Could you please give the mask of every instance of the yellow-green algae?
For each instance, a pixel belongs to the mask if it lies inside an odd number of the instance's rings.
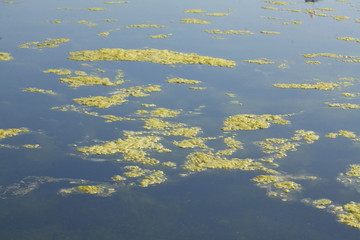
[[[359,109],[360,107],[360,105],[356,104],[346,103],[325,103],[330,107],[336,107],[342,109]]]
[[[93,7],[95,8],[87,8],[87,10],[94,11],[104,11],[108,9],[104,8],[97,8]]]
[[[322,199],[314,200],[312,203],[316,208],[321,209],[325,209],[327,205],[331,204],[333,202],[329,199],[323,198]]]
[[[213,139],[211,138],[189,138],[191,139],[187,139],[180,141],[173,141],[173,144],[181,148],[203,148],[205,149],[209,147],[203,142],[210,139]]]
[[[286,193],[289,192],[293,190],[299,190],[301,189],[301,185],[292,181],[286,181],[282,182],[278,182],[274,183],[274,186],[277,188],[284,189],[282,190]]]
[[[340,94],[345,97],[351,97],[351,98],[355,97],[359,95],[359,93],[349,93],[345,92]]]
[[[112,141],[108,141],[101,145],[95,145],[87,147],[78,148],[77,150],[82,153],[87,154],[91,154],[104,155],[120,153],[123,155],[123,160],[137,162],[143,164],[155,165],[160,161],[149,157],[147,151],[165,152],[169,152],[170,150],[165,148],[159,142],[162,138],[155,136],[135,136],[129,135],[124,139],[119,139]]]
[[[162,28],[166,27],[164,25],[152,24],[141,24],[137,25],[129,25],[124,28]]]
[[[229,169],[246,170],[250,171],[251,170],[258,170],[262,168],[262,164],[251,159],[250,158],[242,159],[235,158],[229,159],[217,155],[211,152],[193,152],[188,155],[185,164],[182,168],[195,172],[204,171],[207,169]]]
[[[109,78],[105,77],[103,78],[96,76],[83,76],[69,77],[71,76],[68,77],[59,79],[60,81],[65,83],[69,83],[69,87],[77,87],[86,86],[97,85],[112,86],[116,86],[121,84],[125,81],[121,80],[120,80],[113,82],[111,82]]]
[[[231,116],[227,118],[226,118],[224,122],[223,121],[224,126],[222,130],[230,131],[239,130],[253,130],[269,128],[271,124],[272,123],[281,125],[285,125],[291,123],[287,120],[283,119],[283,117],[288,116],[292,116],[290,115],[277,115],[265,114],[261,115],[247,114],[240,114],[238,115]]]
[[[23,146],[24,148],[33,149],[40,148],[40,145],[38,144],[24,144]]]
[[[360,43],[360,39],[352,37],[337,37],[338,40],[349,41],[357,42]]]
[[[169,131],[169,134],[175,136],[180,136],[190,138],[192,138],[196,136],[201,132],[201,128],[197,127],[191,127],[187,128],[176,128]]]
[[[166,50],[150,49],[125,49],[117,48],[113,49],[107,48],[103,48],[105,49],[80,51],[74,52],[70,52],[70,59],[78,61],[140,61],[158,63],[167,65],[180,63],[181,64],[204,64],[214,66],[233,67],[237,64],[235,61],[227,60],[219,58],[215,58],[206,56],[201,56],[194,53],[185,53],[173,51]]]
[[[227,16],[230,14],[228,13],[208,13],[205,15],[209,16],[213,16],[218,17],[223,16]]]
[[[354,56],[342,55],[331,53],[313,53],[309,54],[302,54],[303,57],[308,58],[322,57],[335,58],[354,58]]]
[[[130,1],[113,1],[109,2],[102,2],[105,4],[118,4],[127,3]]]
[[[42,71],[45,73],[53,73],[59,75],[69,75],[71,74],[71,70],[67,69],[49,69]]]
[[[170,118],[175,117],[181,113],[180,111],[172,110],[164,108],[160,108],[156,109],[150,112],[151,115],[155,117],[166,118]]]
[[[211,30],[204,30],[203,32],[214,34],[227,34],[244,35],[248,35],[246,34],[250,35],[254,34],[254,32],[247,30],[227,30],[223,31],[219,29],[213,29]]]
[[[304,61],[304,63],[309,64],[321,64],[321,62],[319,61]]]
[[[77,186],[76,189],[81,192],[88,194],[96,195],[103,194],[106,190],[106,188],[102,186],[91,185],[87,185],[85,186]]]
[[[59,47],[59,44],[68,42],[71,40],[69,39],[62,38],[56,39],[47,38],[44,42],[31,42],[20,45],[19,44],[19,48],[26,48],[35,47],[40,49],[43,48],[52,48]]]
[[[119,175],[114,175],[111,179],[114,181],[118,182],[121,181],[125,181],[127,178],[124,177]]]
[[[258,58],[260,59],[248,60],[243,60],[243,62],[251,63],[262,64],[274,64],[276,63],[266,58]]]
[[[260,33],[265,34],[280,34],[280,32],[274,31],[260,31]]]
[[[30,130],[26,128],[12,128],[10,129],[0,129],[0,139],[8,138],[9,137],[13,137],[18,135],[22,133],[30,132]]]
[[[343,208],[345,211],[339,214],[338,213],[338,218],[339,222],[343,223],[349,226],[360,229],[360,203],[355,202],[351,201],[343,206]]]
[[[204,90],[207,88],[205,87],[190,87],[187,89],[194,90]]]
[[[166,38],[172,35],[171,33],[167,34],[164,34],[154,35],[149,36],[154,39],[159,39]]]
[[[192,18],[184,18],[186,19],[181,19],[181,23],[194,24],[210,24],[212,23],[204,20],[203,20]]]
[[[255,182],[263,184],[267,184],[275,182],[278,182],[280,179],[280,177],[273,175],[259,175],[257,176],[252,179],[251,180]]]
[[[46,90],[37,88],[29,87],[30,88],[26,88],[21,91],[26,92],[34,92],[47,94],[52,95],[57,95],[54,91],[50,90]]]
[[[332,132],[327,134],[326,137],[329,138],[335,138],[339,136],[342,136],[348,138],[355,138],[358,136],[353,132],[345,130],[340,130],[337,132]]]
[[[168,79],[167,82],[171,83],[186,84],[197,84],[201,83],[201,81],[195,80],[191,80],[183,78],[170,78],[172,79]]]
[[[8,53],[4,52],[0,52],[0,61],[8,61],[13,59],[13,57]]]
[[[203,13],[206,11],[202,9],[187,9],[189,10],[184,10],[184,13]]]
[[[151,129],[164,130],[170,128],[183,127],[184,125],[185,124],[178,123],[174,124],[157,118],[148,118],[144,120],[145,124],[143,128],[150,130]]]
[[[142,87],[144,86],[139,86],[131,87],[127,89],[118,89],[119,93],[113,95],[109,97],[99,96],[86,97],[78,98],[73,99],[73,101],[83,105],[90,106],[94,106],[100,108],[108,108],[115,105],[119,105],[123,103],[128,101],[126,98],[130,96],[136,97],[140,97],[149,96],[148,92],[155,92],[160,91],[160,86],[158,85],[148,85],[150,86]]]
[[[97,24],[90,21],[82,20],[78,20],[80,21],[76,21],[76,23],[79,23],[88,25],[89,27],[93,27],[97,26]]]
[[[309,89],[328,90],[333,90],[342,86],[347,86],[352,84],[348,82],[339,82],[335,83],[331,82],[318,82],[314,84],[274,84],[272,85],[278,88],[283,88],[302,89]]]
[[[124,167],[130,171],[123,173],[128,177],[135,178],[140,177],[144,177],[139,181],[139,185],[142,187],[147,187],[151,185],[159,184],[164,182],[167,180],[166,176],[164,172],[160,170],[155,170],[143,169],[137,166],[128,166]]]
[[[291,5],[295,3],[284,2],[282,1],[265,1],[266,3],[276,5]]]

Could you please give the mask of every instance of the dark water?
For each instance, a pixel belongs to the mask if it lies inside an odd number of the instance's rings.
[[[18,239],[70,239],[132,240],[155,239],[226,239],[247,240],[266,239],[321,240],[356,239],[360,237],[359,230],[338,222],[335,214],[304,203],[304,199],[330,198],[337,207],[352,201],[359,202],[359,181],[349,186],[337,181],[338,174],[347,172],[350,164],[359,164],[359,143],[343,137],[327,138],[326,133],[348,130],[360,137],[359,109],[341,109],[327,106],[326,102],[359,104],[359,97],[347,98],[340,94],[347,92],[356,94],[360,92],[359,80],[351,81],[352,86],[337,88],[331,91],[275,88],[272,83],[291,83],[342,82],[341,77],[359,78],[359,63],[344,63],[340,59],[321,57],[306,59],[301,54],[316,53],[330,53],[359,57],[359,42],[338,40],[338,36],[360,38],[358,31],[360,2],[353,0],[344,1],[326,0],[310,3],[287,0],[292,5],[278,5],[263,1],[197,1],[131,0],[126,3],[107,4],[102,1],[56,1],[0,1],[0,52],[10,53],[14,59],[0,62],[0,129],[27,127],[32,132],[0,140],[0,238],[5,240]],[[312,144],[303,144],[295,151],[276,161],[280,165],[276,170],[287,176],[317,176],[317,180],[293,180],[301,184],[302,190],[290,194],[288,201],[266,196],[269,189],[259,188],[250,180],[263,172],[219,169],[197,172],[184,177],[179,174],[190,173],[182,167],[188,154],[199,149],[181,149],[171,144],[176,137],[163,136],[161,143],[171,149],[171,153],[152,153],[151,158],[178,163],[176,169],[114,161],[122,158],[121,154],[106,156],[85,156],[79,153],[74,146],[88,146],[121,138],[125,131],[144,131],[142,116],[135,114],[144,102],[159,107],[183,111],[177,118],[164,120],[202,128],[201,137],[231,136],[220,129],[225,118],[238,114],[296,114],[286,118],[292,124],[284,125],[272,124],[270,128],[253,131],[235,131],[237,140],[244,142],[244,148],[230,157],[258,159],[265,156],[254,142],[269,138],[291,138],[297,129],[313,130],[320,138]],[[234,60],[238,66],[231,68],[200,65],[179,65],[173,66],[144,62],[111,61],[79,62],[67,59],[70,52],[106,48],[143,49],[148,47]],[[118,88],[127,88],[157,83],[163,90],[142,98],[129,97],[128,103],[105,109],[90,107],[86,108],[73,102],[74,98],[92,96],[108,96]],[[117,70],[122,70],[127,81],[120,86],[88,86],[72,88],[58,80],[60,76],[42,71],[52,68],[84,71],[114,80]],[[137,165],[145,169],[163,170],[168,178],[166,182],[145,188],[140,187],[137,181],[129,179],[123,184],[113,185],[112,176],[124,173],[126,165]],[[98,185],[114,187],[116,192],[106,197],[87,194],[59,194],[60,189],[83,185]],[[72,40],[55,48],[23,49],[18,45],[35,41],[42,42],[48,38],[67,38]],[[165,79],[179,77],[202,81],[203,90],[188,90],[189,85],[169,84]],[[103,118],[82,114],[83,110],[134,118],[137,120],[105,123]],[[253,35],[217,35],[204,32],[212,29],[253,31]],[[28,87],[52,90],[58,94],[53,96],[40,93],[22,92]],[[81,111],[60,112],[49,108],[73,104]],[[124,28],[133,24],[162,24],[166,28]],[[185,18],[195,18],[211,22],[211,24],[186,24],[179,21]],[[213,149],[220,150],[226,147],[220,138],[206,143]],[[243,60],[269,58],[274,64],[258,65]],[[41,148],[33,149],[23,148],[22,144],[39,144]],[[152,39],[150,35],[171,34],[168,38]],[[189,9],[203,9],[206,13],[184,13]],[[227,16],[205,16],[214,12],[229,13]],[[82,20],[98,24],[92,27],[76,22]],[[281,34],[263,34],[259,31],[277,31]],[[110,36],[102,37],[95,34],[108,31]],[[307,64],[306,60],[321,61],[321,64]],[[104,11],[89,11],[92,7],[108,9]],[[333,16],[346,16],[350,19],[336,20]],[[103,19],[118,19],[108,23]],[[276,10],[262,8],[273,6]],[[97,72],[98,67],[106,72]]]

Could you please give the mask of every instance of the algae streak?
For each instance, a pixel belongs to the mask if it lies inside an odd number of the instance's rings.
[[[193,53],[185,53],[167,50],[151,49],[125,49],[117,48],[113,49],[107,48],[96,50],[89,50],[73,52],[69,52],[70,56],[68,59],[79,61],[138,61],[158,63],[167,65],[180,63],[181,64],[202,64],[206,65],[228,67],[232,67],[236,66],[236,62],[219,58],[215,58],[206,56],[201,56],[197,54]]]

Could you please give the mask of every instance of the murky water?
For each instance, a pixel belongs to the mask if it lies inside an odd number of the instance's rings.
[[[127,239],[247,239],[358,239],[360,224],[360,171],[359,154],[360,127],[358,123],[360,107],[359,44],[360,4],[357,0],[288,1],[166,1],[162,0],[96,1],[32,1],[0,1],[0,192],[0,239],[100,239],[104,240]]]

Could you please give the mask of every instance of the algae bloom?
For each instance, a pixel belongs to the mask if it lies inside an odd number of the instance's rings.
[[[271,124],[271,123],[283,125],[289,124],[290,122],[282,118],[284,116],[291,116],[289,115],[274,115],[266,114],[262,115],[246,114],[239,114],[241,115],[236,115],[228,117],[224,122],[223,121],[224,126],[221,130],[232,130],[230,131],[239,130],[253,130],[269,128]]]
[[[69,59],[79,61],[137,61],[158,63],[167,65],[176,64],[201,64],[214,66],[233,67],[236,65],[236,61],[227,60],[219,58],[215,58],[206,56],[201,56],[197,54],[193,53],[185,53],[167,50],[151,49],[125,49],[117,48],[113,49],[107,48],[96,50],[89,50],[73,52],[68,53],[70,54]]]

